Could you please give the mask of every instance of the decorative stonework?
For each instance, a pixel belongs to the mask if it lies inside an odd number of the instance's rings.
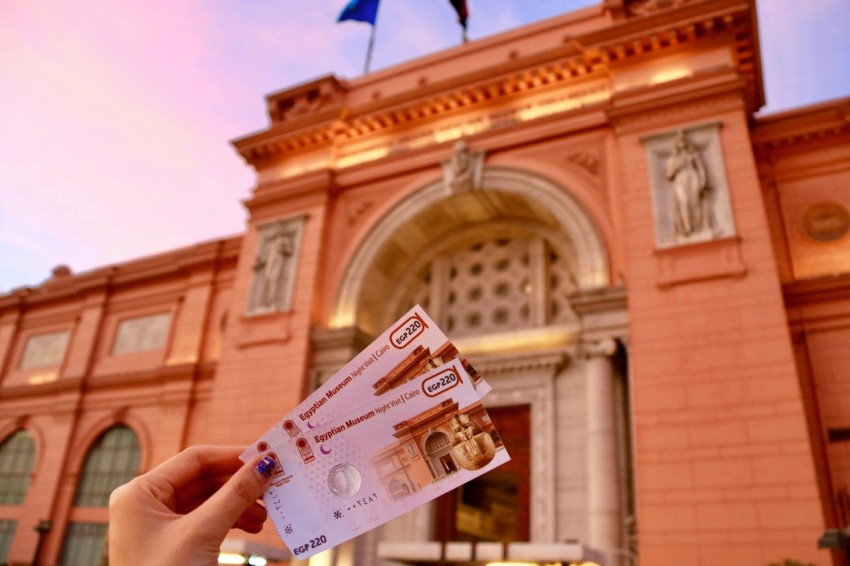
[[[598,177],[599,173],[600,161],[598,153],[593,150],[578,150],[567,155],[567,160],[583,169],[594,177]]]
[[[809,206],[803,213],[800,219],[800,226],[804,234],[809,238],[817,242],[826,243],[837,241],[847,235],[850,230],[850,212],[842,205],[832,202],[820,202]]]
[[[371,200],[362,200],[350,204],[348,208],[348,219],[350,224],[354,224],[375,202]]]
[[[31,336],[27,341],[20,364],[20,369],[28,369],[38,367],[58,366],[61,362],[64,356],[69,338],[70,333],[66,331]]]
[[[347,91],[346,83],[333,77],[329,76],[295,88],[287,92],[271,96],[268,101],[270,118],[275,122],[285,121],[314,114],[326,109],[341,105]]]
[[[118,355],[146,351],[159,350],[165,346],[171,320],[171,313],[161,313],[153,315],[126,319],[119,323],[113,348],[112,355]]]
[[[656,231],[656,244],[658,248],[666,248],[735,236],[735,229],[719,134],[719,122],[642,138],[640,139],[646,147]]]
[[[260,236],[255,259],[247,309],[247,314],[257,314],[286,311],[290,311],[296,270],[303,230],[304,216],[300,216],[279,220],[259,227]]]
[[[611,358],[617,351],[617,343],[615,339],[608,337],[599,340],[589,341],[585,341],[582,345],[582,353],[586,359],[597,357]]]
[[[470,151],[465,140],[461,139],[454,144],[452,156],[442,161],[444,184],[448,193],[457,193],[480,189],[482,184],[485,155],[485,151]]]

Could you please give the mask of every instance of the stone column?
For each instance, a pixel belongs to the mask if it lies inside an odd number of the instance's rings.
[[[617,416],[615,409],[614,373],[611,358],[618,349],[615,340],[608,338],[584,344],[586,384],[587,430],[587,459],[589,534],[588,546],[606,554],[606,565],[611,566],[619,563],[618,555],[622,545],[622,528],[620,504],[621,498],[618,465]]]

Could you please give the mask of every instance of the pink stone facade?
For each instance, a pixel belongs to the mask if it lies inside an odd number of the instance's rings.
[[[136,434],[142,473],[186,446],[199,443],[248,444],[341,366],[414,302],[420,302],[494,390],[483,403],[492,408],[524,407],[530,416],[526,540],[496,546],[509,558],[523,546],[538,562],[603,560],[609,565],[696,565],[843,564],[840,554],[816,547],[823,531],[850,523],[850,98],[757,118],[763,95],[754,0],[692,0],[650,10],[651,3],[608,0],[598,5],[348,81],[329,76],[267,96],[270,127],[232,143],[256,174],[245,234],[78,274],[59,269],[44,284],[0,295],[0,443],[23,430],[33,439],[35,458],[23,503],[0,506],[0,521],[17,521],[6,561],[29,564],[38,546],[37,521],[51,520],[38,563],[60,564],[69,523],[106,523],[106,509],[73,503],[87,451],[103,432],[120,423]],[[660,234],[673,233],[665,207],[672,183],[653,168],[667,158],[681,129],[709,170],[710,207],[728,198],[730,214],[723,228],[664,244]],[[340,548],[330,559],[332,564],[437,563],[445,549],[433,517],[450,517],[440,505],[418,511]],[[272,281],[260,282],[271,233],[290,229],[299,243]],[[461,139],[481,165],[469,184],[453,189],[451,167]],[[546,545],[578,541],[590,549],[585,556],[543,556]],[[264,283],[288,291],[289,303],[262,305],[256,294]],[[231,537],[277,548],[282,545],[269,524],[261,535]],[[474,563],[462,553],[451,563]]]

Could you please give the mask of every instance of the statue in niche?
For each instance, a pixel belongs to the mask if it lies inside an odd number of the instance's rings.
[[[258,258],[254,266],[255,277],[259,277],[259,287],[256,292],[257,299],[256,306],[266,310],[276,310],[281,307],[282,299],[282,291],[285,285],[289,263],[294,251],[294,245],[295,233],[279,228],[268,241],[263,254]]]
[[[483,176],[484,151],[471,152],[465,140],[458,140],[454,146],[452,156],[442,162],[444,175],[444,183],[447,190],[452,193],[468,191],[480,188]]]
[[[708,229],[715,230],[714,217],[708,184],[707,168],[699,152],[688,141],[684,132],[680,130],[676,135],[673,150],[665,164],[665,177],[671,186],[674,204],[674,223],[676,234],[684,239]]]

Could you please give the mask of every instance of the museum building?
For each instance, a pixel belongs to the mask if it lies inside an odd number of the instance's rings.
[[[327,76],[267,96],[269,127],[232,143],[256,175],[244,234],[77,274],[60,265],[44,283],[0,295],[0,564],[99,565],[105,552],[108,493],[115,487],[194,443],[249,444],[415,304],[422,306],[493,389],[483,403],[512,461],[453,492],[309,561],[312,566],[391,564],[592,563],[613,566],[844,564],[841,551],[817,548],[825,531],[850,524],[850,98],[759,117],[764,101],[755,0],[604,0],[598,5],[466,44],[351,80]],[[224,544],[222,561],[294,562],[269,523],[259,536],[233,531]],[[413,447],[436,462],[442,449],[411,427]],[[392,483],[391,454],[385,472]]]

